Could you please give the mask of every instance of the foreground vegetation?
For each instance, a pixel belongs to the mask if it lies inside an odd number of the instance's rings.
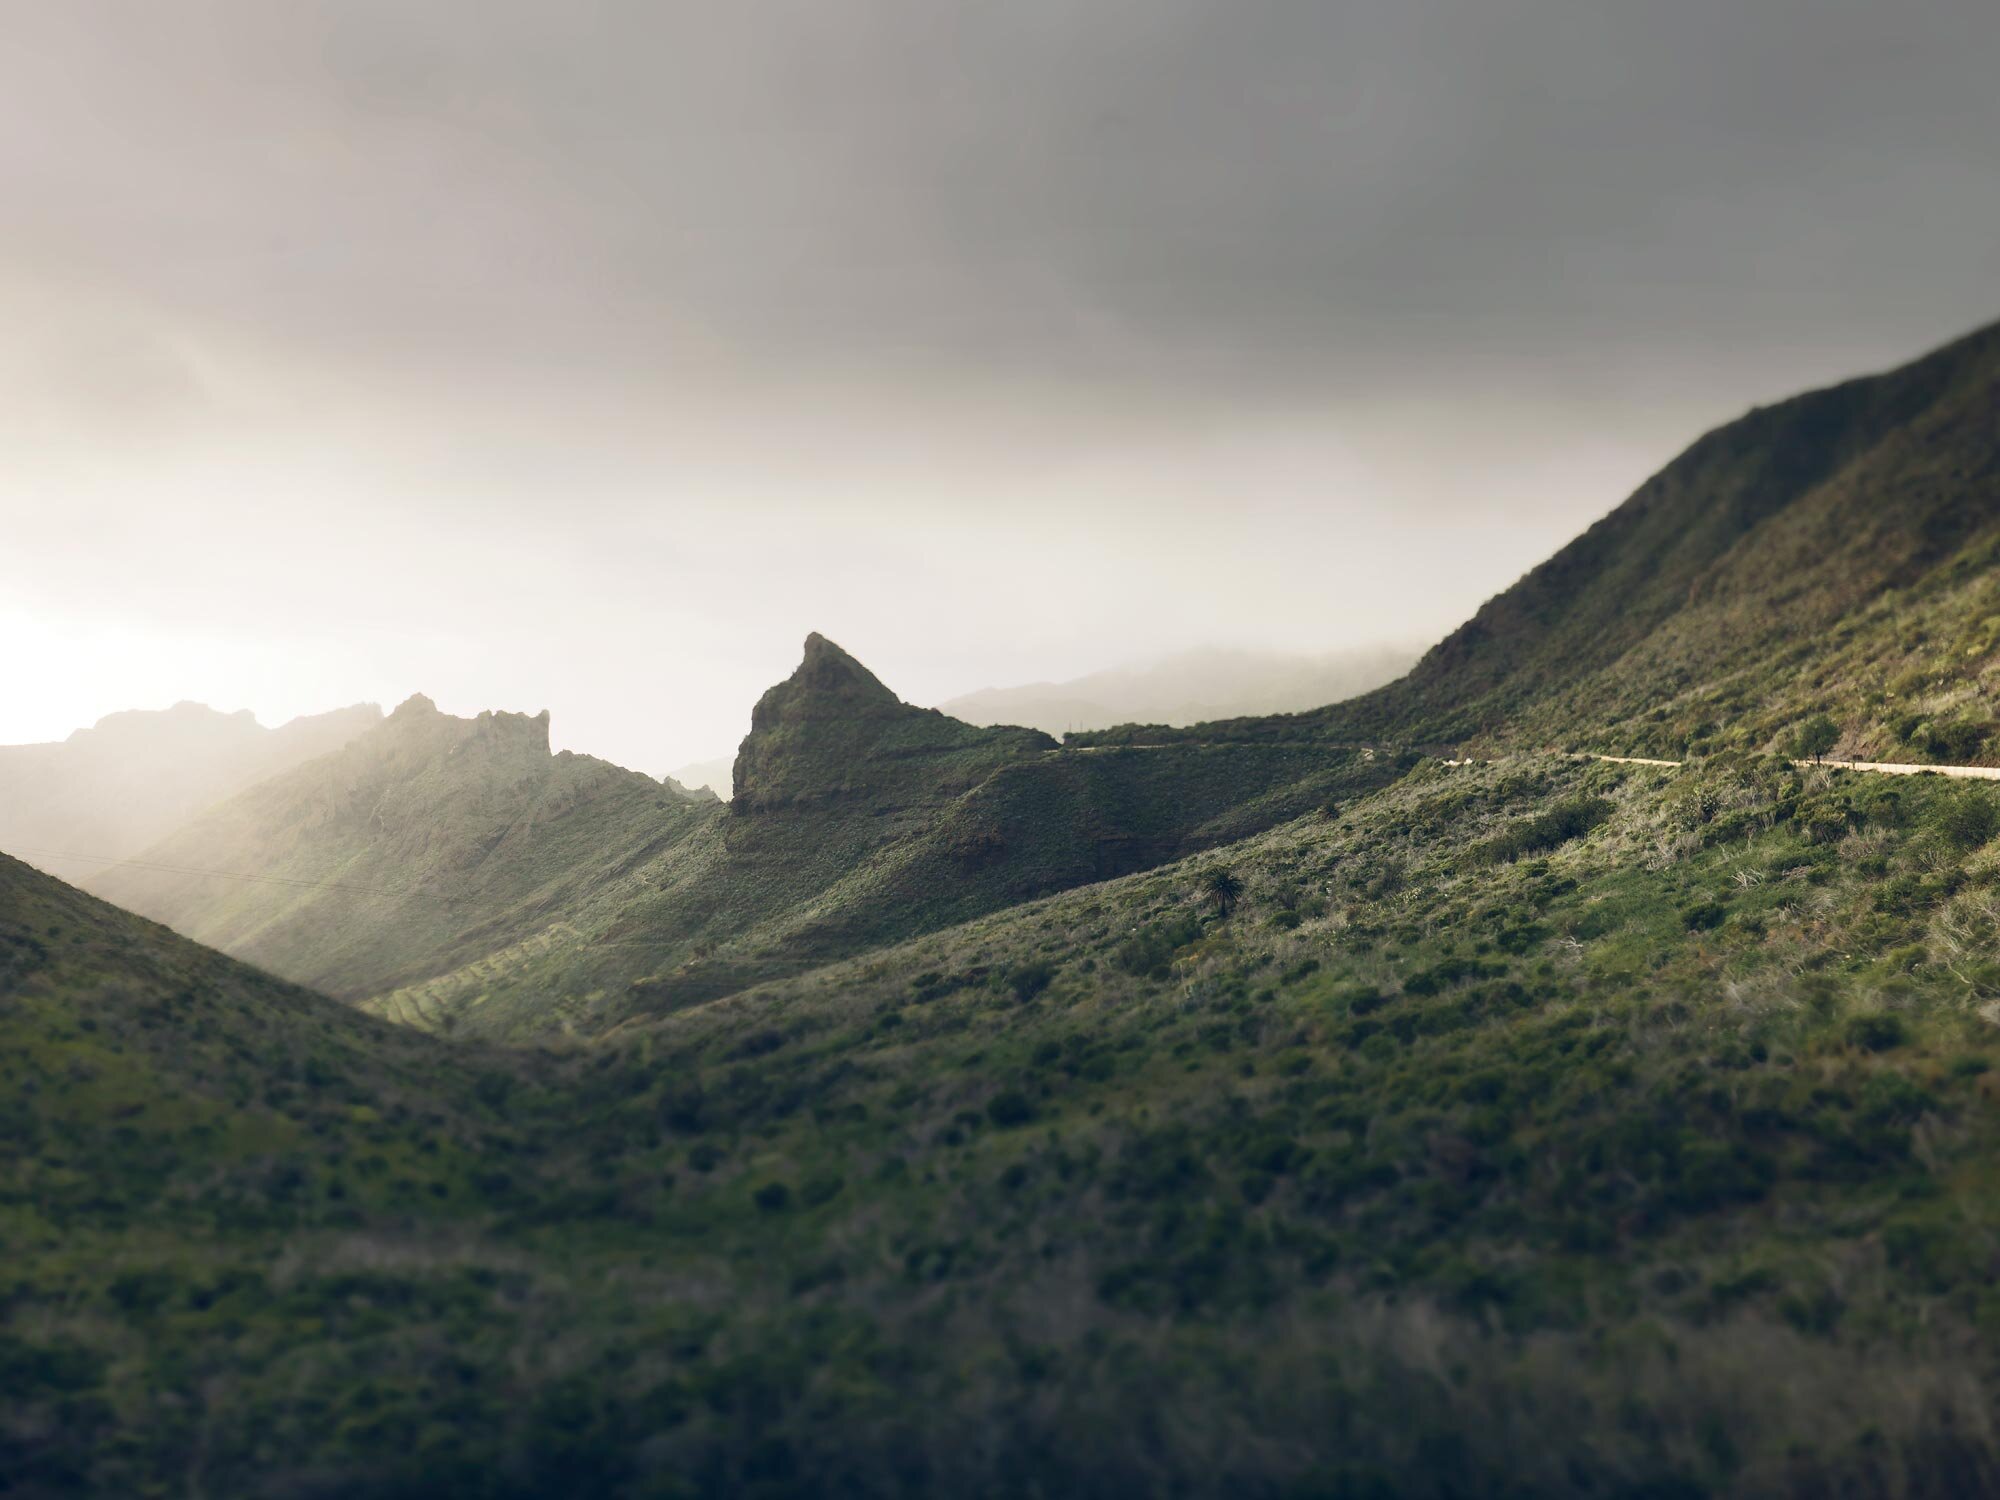
[[[1432,763],[1213,854],[1053,898],[698,1007],[635,1017],[599,1045],[566,1053],[490,1051],[381,1028],[7,864],[0,913],[0,1240],[1,1468],[21,1494],[835,1494],[1678,1495],[1965,1494],[2000,1483],[1991,1405],[2000,1211],[1994,1207],[2000,855],[1990,790],[1718,756],[1680,771],[1531,758],[1463,768]]]

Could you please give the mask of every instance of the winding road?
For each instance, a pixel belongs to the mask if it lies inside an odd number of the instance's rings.
[[[1934,774],[1950,778],[1990,780],[2000,780],[2000,767],[1962,766],[1846,761],[1831,759],[1794,759],[1792,764],[1801,768],[1819,767],[1824,769],[1859,771],[1896,775]],[[1618,763],[1670,767],[1678,767],[1683,762],[1607,755],[1591,755],[1590,759]]]

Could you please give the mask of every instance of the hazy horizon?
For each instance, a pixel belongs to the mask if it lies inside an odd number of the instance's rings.
[[[0,303],[14,336],[0,358],[0,627],[18,676],[0,711],[0,743],[57,738],[116,709],[193,699],[264,721],[424,691],[450,712],[550,708],[557,744],[658,771],[735,744],[758,693],[789,671],[808,630],[836,638],[912,702],[1081,674],[1195,646],[1307,652],[1434,640],[1603,513],[1704,429],[1800,389],[1894,364],[1991,318],[2000,233],[1990,28],[1971,4],[1606,7],[1556,0],[1489,5],[970,7],[624,7],[212,3],[134,12],[89,2],[10,15],[0,83],[25,126],[0,144]]]
[[[1183,663],[1201,668],[1200,680],[1188,686],[1194,702],[1205,692],[1213,693],[1213,676],[1235,664],[1267,675],[1288,669],[1297,674],[1358,661],[1414,659],[1420,652],[1406,644],[1367,651],[1287,652],[1231,647],[1201,647],[1107,664],[1071,679],[983,685],[926,702],[903,695],[905,701],[964,717],[968,704],[991,696],[1024,695],[1121,678],[1152,679],[1155,695],[1161,690],[1160,680]],[[265,730],[275,730],[297,720],[330,717],[346,709],[374,705],[386,717],[411,696],[423,696],[447,714],[468,719],[489,711],[536,714],[541,708],[507,704],[459,704],[421,687],[394,698],[362,698],[347,703],[318,705],[278,717],[261,714],[252,706],[229,706],[185,697],[168,702],[126,704],[36,739],[0,741],[0,748],[59,744],[125,714],[166,714],[190,705],[226,717],[247,716]],[[726,768],[733,759],[736,744],[713,747],[714,754],[691,757],[665,765],[620,761],[588,745],[569,743],[551,712],[550,748],[590,755],[658,777],[676,776],[685,770]],[[742,706],[742,728],[736,739],[748,730],[755,695]],[[713,784],[726,795],[726,773],[720,783],[697,779],[689,785]],[[971,723],[1000,722],[986,715],[973,715]],[[1190,722],[1184,716],[1168,715],[1159,722]]]

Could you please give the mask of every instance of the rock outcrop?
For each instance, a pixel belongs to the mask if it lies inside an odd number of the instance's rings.
[[[1056,749],[1056,741],[1039,731],[1011,728],[976,728],[934,710],[906,705],[870,671],[839,646],[816,633],[808,636],[799,668],[760,698],[734,767],[732,811],[744,816],[794,804],[868,798],[894,808],[957,794],[991,775],[1000,765]]]

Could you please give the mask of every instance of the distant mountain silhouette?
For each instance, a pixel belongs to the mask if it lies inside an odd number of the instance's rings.
[[[186,701],[166,710],[117,712],[59,742],[0,747],[0,849],[73,881],[105,869],[106,860],[131,856],[212,805],[264,779],[336,749],[381,722],[381,709],[371,703],[295,719],[276,729],[265,729],[248,711],[227,714]]]
[[[602,880],[690,830],[714,802],[698,803],[645,776],[590,757],[550,752],[547,714],[488,713],[469,719],[444,714],[420,694],[347,746],[224,801],[143,852],[143,863],[102,871],[87,883],[98,894],[287,977],[353,999],[475,960],[545,926],[584,883]]]
[[[689,763],[676,768],[663,779],[690,791],[706,789],[725,801],[732,795],[734,756]]]

